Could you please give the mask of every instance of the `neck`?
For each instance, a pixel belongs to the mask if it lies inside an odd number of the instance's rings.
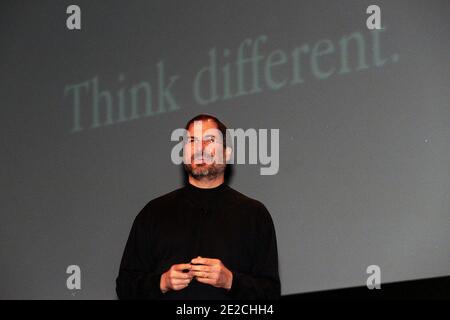
[[[198,180],[189,175],[189,183],[195,186],[195,187],[207,189],[214,188],[224,183],[224,176],[223,174],[219,176],[212,179],[205,178],[199,179]]]

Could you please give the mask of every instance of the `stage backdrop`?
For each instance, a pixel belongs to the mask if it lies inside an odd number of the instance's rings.
[[[264,203],[272,215],[277,232],[282,293],[288,294],[366,285],[368,265],[380,266],[382,283],[449,275],[450,265],[450,165],[449,56],[450,2],[439,1],[164,1],[2,1],[0,13],[1,195],[0,254],[0,298],[113,299],[120,260],[133,219],[149,200],[183,186],[182,169],[171,162],[171,133],[196,114],[206,112],[216,115],[231,128],[279,129],[279,168],[270,175],[260,175],[264,164],[235,165],[230,186]],[[373,3],[381,7],[381,30],[368,30],[366,8]],[[66,287],[67,267],[74,264],[81,268],[81,290],[70,290]],[[76,3],[81,10],[81,30],[68,30],[66,8]]]

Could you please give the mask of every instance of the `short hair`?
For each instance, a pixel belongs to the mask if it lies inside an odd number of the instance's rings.
[[[191,125],[196,121],[202,121],[213,120],[216,124],[219,131],[220,131],[222,135],[224,150],[227,146],[227,142],[230,137],[228,136],[227,127],[224,123],[214,116],[209,114],[199,114],[187,122],[185,129],[188,130]]]

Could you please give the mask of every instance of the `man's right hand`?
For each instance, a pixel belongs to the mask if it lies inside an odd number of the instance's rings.
[[[183,272],[183,270],[191,270],[191,264],[178,264],[172,265],[170,269],[161,275],[160,284],[160,288],[163,293],[165,293],[170,290],[179,290],[183,289],[187,287],[191,281],[193,277],[189,272]]]

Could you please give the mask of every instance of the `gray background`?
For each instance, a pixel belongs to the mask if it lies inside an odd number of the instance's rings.
[[[280,128],[280,172],[273,176],[261,176],[257,165],[236,165],[231,187],[263,202],[272,214],[277,232],[283,294],[365,285],[367,265],[380,265],[383,283],[450,274],[449,127],[449,52],[450,1],[75,1],[82,9],[82,31],[70,31],[65,28],[66,8],[73,1],[2,1],[0,13],[1,194],[0,255],[0,298],[15,299],[112,299],[121,255],[134,217],[148,201],[182,185],[182,173],[170,160],[170,133],[199,112],[214,113],[232,128]],[[305,63],[304,83],[273,90],[266,88],[260,93],[200,106],[192,99],[192,80],[196,72],[208,62],[208,52],[211,48],[235,50],[245,38],[266,34],[270,39],[260,48],[265,57],[276,48],[289,52],[296,46],[328,38],[335,43],[345,35],[358,31],[368,37],[365,8],[370,4],[379,4],[382,10],[382,25],[388,29],[381,36],[383,56],[397,55],[399,61],[321,80],[314,78]],[[176,89],[180,110],[71,134],[72,118],[71,100],[64,96],[64,86],[98,77],[103,88],[119,89],[117,78],[121,72],[125,75],[124,86],[156,79],[156,63],[163,59],[168,73],[181,75]],[[66,267],[72,264],[80,265],[82,272],[82,289],[73,293],[66,288]],[[332,55],[323,64],[338,65],[338,55]],[[279,67],[277,77],[289,76],[289,68]],[[90,103],[87,99],[82,101],[83,108]]]

